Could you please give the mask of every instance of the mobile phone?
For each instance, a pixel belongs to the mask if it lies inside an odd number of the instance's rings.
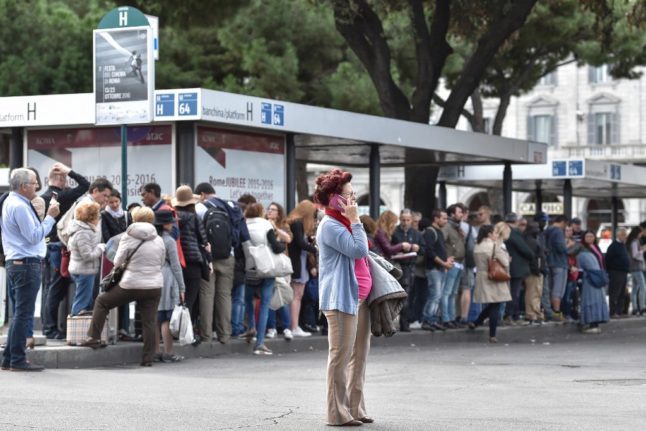
[[[342,196],[337,194],[333,194],[330,200],[329,206],[342,212],[345,210],[339,204],[339,201],[345,205],[347,205],[347,200]]]
[[[56,191],[52,191],[52,199],[57,200],[58,200],[58,193]]]

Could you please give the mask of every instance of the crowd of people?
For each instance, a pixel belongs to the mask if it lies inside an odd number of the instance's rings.
[[[328,332],[329,311],[322,307],[319,292],[319,247],[316,238],[318,224],[324,217],[327,202],[304,200],[289,213],[276,201],[265,207],[249,194],[242,195],[236,202],[220,199],[210,183],[178,187],[173,195],[163,195],[160,186],[152,182],[141,187],[141,202],[122,210],[121,195],[105,177],[89,183],[84,176],[57,162],[48,173],[48,188],[39,195],[42,185],[35,169],[15,169],[10,176],[11,193],[2,196],[2,234],[9,292],[15,319],[5,350],[3,368],[31,368],[24,356],[24,347],[33,347],[33,298],[42,284],[46,304],[42,312],[43,334],[50,339],[66,339],[66,322],[58,310],[72,282],[74,287],[70,316],[92,314],[92,323],[83,346],[102,347],[100,336],[108,310],[118,306],[118,336],[123,341],[144,341],[142,365],[183,360],[174,352],[169,323],[175,304],[184,303],[190,313],[197,343],[216,341],[225,344],[236,337],[252,344],[255,355],[272,355],[263,340],[281,335],[286,340]],[[433,211],[429,220],[416,211],[405,209],[398,215],[386,209],[376,221],[366,215],[360,217],[370,251],[386,259],[402,272],[397,280],[409,298],[397,317],[400,332],[419,329],[433,332],[460,329],[474,329],[488,321],[490,342],[497,342],[497,325],[538,325],[548,322],[577,321],[583,331],[596,334],[607,320],[646,312],[646,299],[644,226],[619,230],[604,257],[593,232],[581,230],[581,220],[540,214],[529,220],[512,213],[495,217],[487,206],[480,207],[472,220],[465,205],[458,203]],[[258,277],[250,263],[249,247],[269,247],[274,254],[287,254],[293,270],[288,276]],[[127,260],[128,268],[118,287],[99,295],[99,280],[114,266]],[[19,272],[38,263],[38,281],[18,277]],[[489,275],[492,260],[498,263],[508,279],[494,279]],[[275,292],[288,287],[291,298],[273,307]],[[130,302],[137,302],[135,316],[130,316]],[[31,289],[18,289],[17,284],[30,282]],[[61,232],[61,220],[69,219],[66,228]],[[75,187],[67,187],[69,178],[75,182]],[[627,289],[629,275],[632,280],[632,290]]]

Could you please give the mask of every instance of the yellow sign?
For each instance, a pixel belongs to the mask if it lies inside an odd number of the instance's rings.
[[[542,202],[542,211],[548,214],[563,214],[563,202]],[[519,212],[524,215],[531,215],[536,213],[536,208],[535,203],[521,203],[519,207]]]

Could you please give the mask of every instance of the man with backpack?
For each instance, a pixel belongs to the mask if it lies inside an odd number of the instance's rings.
[[[249,235],[242,211],[237,202],[218,198],[212,185],[208,183],[200,183],[194,188],[194,193],[200,196],[200,202],[196,206],[196,212],[199,219],[203,222],[211,248],[213,271],[211,280],[207,281],[202,280],[200,288],[200,333],[203,341],[211,341],[214,328],[220,343],[225,344],[230,340],[232,331],[231,321],[232,303],[232,296],[235,262],[234,249],[249,239]]]
[[[43,334],[49,339],[66,339],[65,329],[59,329],[58,314],[60,303],[66,297],[71,279],[60,274],[61,262],[63,244],[58,237],[57,228],[53,227],[46,238],[47,246],[47,260],[50,266],[49,279],[47,283],[45,308],[42,314],[43,320]],[[49,188],[41,195],[48,209],[53,196],[59,204],[60,213],[55,219],[57,223],[70,209],[78,199],[88,191],[90,183],[85,177],[61,163],[55,163],[48,173]],[[67,187],[67,180],[68,176],[78,184],[73,188]]]

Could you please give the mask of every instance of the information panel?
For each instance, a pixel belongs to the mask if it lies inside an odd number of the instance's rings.
[[[197,127],[197,145],[195,155],[196,159],[195,164],[196,168],[195,179],[196,183],[208,182],[215,188],[217,197],[236,200],[245,193],[251,194],[266,207],[273,201],[284,205],[285,197],[285,148],[284,137],[279,135],[264,135],[245,132],[239,132],[201,126]]]
[[[38,130],[27,130],[27,165],[37,169],[46,188],[48,171],[55,162],[61,162],[83,175],[90,181],[100,177],[106,177],[120,192],[122,183],[120,159],[121,150],[120,143],[120,129],[115,127],[93,128]],[[129,172],[126,179],[128,194],[127,203],[140,202],[140,187],[149,182],[158,183],[165,194],[174,194],[172,143],[172,125],[156,125],[143,127],[128,127],[128,144]]]
[[[94,31],[94,90],[96,106],[96,124],[134,124],[151,122],[153,117],[154,69],[154,60],[152,54],[152,36],[150,27],[134,27]]]

